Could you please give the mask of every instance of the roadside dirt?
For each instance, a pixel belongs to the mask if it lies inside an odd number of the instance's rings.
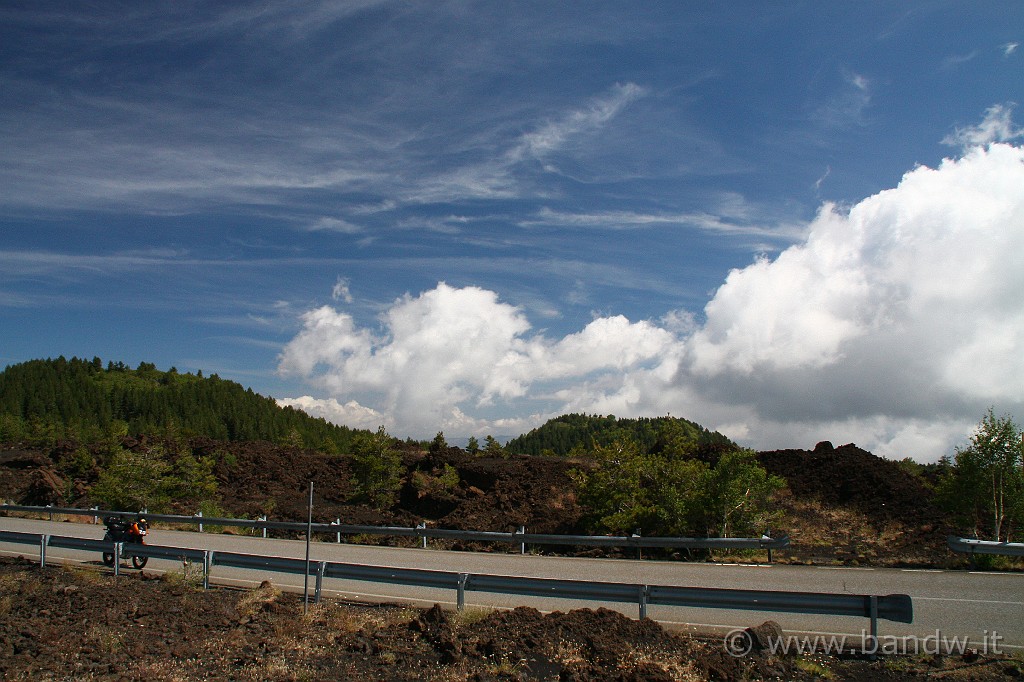
[[[871,661],[853,656],[772,656],[758,651],[738,659],[727,654],[720,640],[670,633],[651,621],[637,621],[604,609],[542,614],[532,609],[454,613],[441,610],[355,604],[331,600],[310,607],[304,616],[301,595],[282,593],[268,582],[253,590],[201,589],[194,574],[182,571],[160,577],[132,570],[115,578],[110,571],[93,567],[49,566],[44,569],[25,559],[1,558],[0,563],[0,677],[6,680],[342,680],[813,680],[903,680],[927,678],[950,680],[1004,680],[1020,677],[1024,660],[993,656],[884,657]]]
[[[838,563],[850,565],[955,567],[966,564],[966,559],[949,551],[945,542],[947,535],[956,533],[934,501],[934,493],[921,478],[911,475],[896,462],[880,458],[852,444],[834,447],[828,441],[819,443],[813,450],[782,450],[759,453],[759,459],[768,472],[785,478],[789,488],[777,501],[785,517],[780,531],[790,534],[792,547],[784,553],[790,561],[804,563]]]

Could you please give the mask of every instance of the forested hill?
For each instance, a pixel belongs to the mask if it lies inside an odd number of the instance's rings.
[[[281,408],[275,401],[218,376],[158,370],[152,363],[142,363],[134,370],[119,362],[103,365],[99,357],[91,360],[57,358],[10,365],[0,375],[0,441],[72,439],[89,443],[112,433],[202,436],[229,441],[263,440],[290,443],[333,453],[347,451],[356,431],[332,424],[289,407]]]
[[[635,441],[644,452],[658,452],[667,443],[679,439],[696,443],[700,446],[725,446],[736,447],[734,443],[722,434],[708,430],[698,424],[684,419],[671,417],[624,419],[613,415],[605,416],[578,414],[568,414],[550,420],[542,426],[512,440],[506,446],[507,451],[520,454],[567,456],[575,449],[588,451],[596,445],[605,446],[617,441]]]

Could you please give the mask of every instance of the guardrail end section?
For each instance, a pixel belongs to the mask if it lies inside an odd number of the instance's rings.
[[[914,612],[912,599],[910,595],[904,594],[891,594],[878,598],[879,616],[891,621],[906,623],[908,624],[913,623]]]

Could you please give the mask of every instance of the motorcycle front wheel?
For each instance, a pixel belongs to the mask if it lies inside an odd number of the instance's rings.
[[[136,556],[132,556],[132,564],[136,569],[140,569],[144,568],[148,561],[148,557]]]

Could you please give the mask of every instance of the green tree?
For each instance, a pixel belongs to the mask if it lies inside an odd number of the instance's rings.
[[[478,453],[480,449],[479,442],[474,436],[470,436],[468,440],[466,449],[470,454],[474,455]]]
[[[0,442],[16,442],[24,439],[26,432],[24,421],[20,416],[11,414],[0,414]]]
[[[484,454],[488,456],[504,457],[506,453],[504,449],[496,439],[492,435],[487,435],[485,439]]]
[[[87,447],[79,445],[69,456],[61,460],[60,465],[61,471],[69,476],[74,477],[82,478],[91,474],[96,464],[95,458]]]
[[[785,481],[777,476],[770,476],[757,460],[755,452],[745,449],[734,449],[724,453],[714,467],[708,470],[705,478],[702,507],[704,511],[707,534],[722,537],[755,535],[762,533],[773,519],[770,503],[771,496],[785,486]]]
[[[358,496],[365,498],[370,504],[381,509],[389,507],[394,503],[401,484],[402,463],[399,452],[392,446],[393,440],[382,425],[376,433],[358,436],[353,444],[352,467],[353,474],[352,483]]]
[[[217,480],[213,473],[216,462],[215,456],[195,457],[190,449],[184,449],[177,456],[164,480],[164,485],[169,496],[177,503],[210,503],[216,498],[218,487]]]
[[[163,477],[170,467],[160,456],[159,451],[136,452],[119,448],[113,454],[109,462],[90,491],[90,497],[112,510],[133,511],[147,509],[152,512],[162,512],[171,500]]]
[[[596,467],[590,470],[574,470],[573,477],[578,484],[580,502],[590,510],[590,522],[596,528],[620,534],[628,534],[638,528],[648,535],[687,535],[699,515],[702,482],[706,474],[707,465],[697,460],[673,460],[657,454],[643,453],[635,440],[614,441],[609,446],[597,446],[593,452]]]
[[[431,454],[436,454],[445,451],[449,447],[444,436],[443,432],[439,431],[429,445],[428,450]]]
[[[960,522],[973,525],[976,536],[989,538],[996,541],[1009,540],[1015,528],[1024,522],[1024,435],[1009,416],[997,417],[990,407],[973,433],[969,446],[958,448],[952,460],[944,458],[945,472],[938,486],[939,499],[947,509],[954,513]]]
[[[300,449],[304,448],[304,443],[302,435],[297,428],[292,427],[289,431],[286,437],[282,440],[282,444],[288,446]]]
[[[771,517],[771,495],[786,485],[782,479],[768,475],[751,451],[735,449],[724,454],[713,468],[701,460],[671,454],[673,450],[688,450],[683,444],[659,453],[645,452],[637,442],[628,438],[605,446],[596,446],[593,452],[594,468],[577,470],[572,474],[578,486],[580,502],[590,510],[590,521],[596,528],[624,534],[640,527],[646,534],[677,536],[695,535],[727,537],[739,533],[761,533]]]

